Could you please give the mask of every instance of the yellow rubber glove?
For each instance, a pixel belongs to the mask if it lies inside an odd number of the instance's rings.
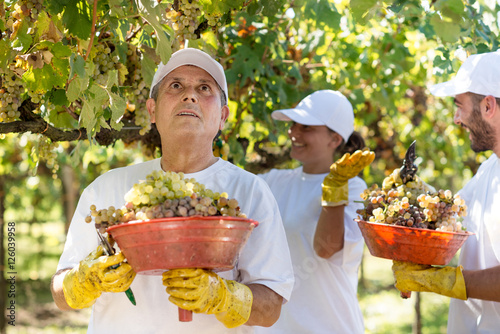
[[[459,299],[466,300],[467,296],[465,282],[462,272],[463,266],[455,267],[435,267],[407,262],[397,261],[393,261],[392,268],[396,282],[395,285],[398,290],[405,293],[410,291],[429,292],[434,292],[446,296]]]
[[[163,285],[167,287],[166,290],[170,295],[169,300],[180,308],[198,313],[215,314],[216,318],[228,328],[233,328],[241,325],[249,320],[253,299],[252,291],[246,286],[237,282],[223,279],[213,272],[202,269],[174,269],[163,273]]]
[[[322,185],[322,206],[331,206],[348,205],[348,180],[356,176],[366,167],[372,163],[375,157],[375,153],[366,148],[365,149],[355,151],[351,156],[348,152],[341,158],[331,165],[329,174],[325,178]]]
[[[100,245],[96,250],[91,253],[74,268],[67,273],[63,281],[63,289],[65,298],[68,305],[74,309],[80,309],[88,307],[94,304],[95,300],[100,296],[102,292],[122,292],[128,289],[136,275],[131,266],[127,263],[123,263],[125,256],[121,253],[111,256],[105,256],[103,249]],[[116,270],[109,267],[122,263]]]

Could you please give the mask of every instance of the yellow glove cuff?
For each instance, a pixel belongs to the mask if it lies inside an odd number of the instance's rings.
[[[333,187],[323,184],[322,185],[322,206],[328,206],[333,207],[343,205],[348,205],[348,184],[347,182],[342,185],[337,187]]]
[[[63,280],[63,290],[65,299],[67,303],[71,308],[76,309],[81,309],[89,307],[93,305],[95,301],[101,294],[101,292],[96,290],[90,282],[79,282],[77,273],[78,267],[76,267],[69,271],[65,276]]]
[[[225,306],[223,307],[226,311],[215,314],[216,318],[228,328],[232,328],[237,327],[247,322],[250,316],[252,304],[253,304],[253,295],[250,289],[245,285],[232,281],[228,280],[225,282],[226,286],[229,291],[229,298],[224,302]]]
[[[456,269],[455,278],[455,282],[450,292],[450,297],[459,299],[463,300],[467,300],[467,295],[465,282],[464,277],[462,272],[464,267],[460,266],[459,265]],[[452,269],[454,268],[449,268]]]

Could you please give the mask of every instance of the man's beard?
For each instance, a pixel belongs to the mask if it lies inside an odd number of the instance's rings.
[[[495,140],[493,127],[485,121],[482,118],[479,104],[474,104],[474,106],[470,117],[465,121],[467,122],[466,126],[469,130],[471,135],[471,149],[475,152],[481,152],[494,149],[495,144]]]

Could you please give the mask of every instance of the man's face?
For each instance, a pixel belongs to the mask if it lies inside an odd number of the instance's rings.
[[[494,149],[495,143],[495,139],[493,127],[482,118],[482,109],[484,100],[480,102],[474,102],[474,99],[467,93],[460,94],[455,97],[455,103],[457,107],[454,118],[455,124],[460,125],[469,132],[469,138],[471,142],[471,149],[475,152],[480,152]]]
[[[222,129],[229,112],[228,106],[221,106],[221,94],[217,84],[211,75],[201,68],[194,66],[181,66],[168,74],[160,84],[156,102],[150,98],[147,104],[152,123],[156,123],[157,128],[163,141],[164,136],[184,136],[187,142],[196,138],[206,140],[211,143],[218,131]]]

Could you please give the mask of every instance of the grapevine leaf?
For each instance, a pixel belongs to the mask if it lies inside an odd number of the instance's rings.
[[[1,41],[0,39],[0,68],[6,68],[8,64],[11,60],[11,51],[12,51],[8,42],[7,41],[2,39]]]
[[[369,11],[377,4],[378,0],[350,0],[350,6],[349,6],[355,19],[359,22],[366,22],[366,16]]]
[[[169,60],[172,52],[171,47],[170,37],[165,30],[161,24],[160,19],[162,16],[159,5],[153,7],[156,1],[152,0],[136,0],[136,3],[139,10],[140,14],[154,29],[158,40],[157,41],[156,52],[160,57],[162,62],[165,63]]]
[[[12,44],[13,47],[19,51],[23,52],[27,50],[28,50],[32,43],[32,37],[28,32],[28,28],[29,28],[27,24],[26,25],[24,20],[22,20],[20,25],[17,30],[14,30],[14,32],[11,37],[12,38],[10,39],[15,38]]]
[[[433,26],[434,30],[439,37],[445,42],[451,43],[456,42],[459,38],[461,29],[459,25],[453,22],[448,22],[441,19],[438,15],[434,15],[430,20],[432,26]]]
[[[51,21],[46,12],[45,11],[41,11],[38,16],[36,24],[37,25],[36,36],[36,40],[40,40],[42,36],[48,33],[50,29]]]
[[[87,131],[89,141],[90,140],[92,136],[92,129],[94,129],[97,122],[95,111],[95,110],[92,106],[89,101],[84,98],[82,98],[83,105],[81,110],[79,122],[81,127],[84,127]]]
[[[144,80],[148,85],[152,82],[156,67],[156,64],[152,57],[151,57],[149,53],[144,53],[142,58],[141,61],[141,73]]]
[[[91,13],[92,9],[88,5],[87,0],[78,0],[76,1],[68,1],[64,7],[65,7],[62,18],[62,22],[68,30],[69,33],[86,41],[90,36],[92,25]]]
[[[88,77],[81,78],[79,77],[75,77],[70,83],[68,86],[67,91],[67,97],[69,102],[73,102],[80,97],[82,91],[86,89],[88,85],[89,81]]]
[[[109,97],[111,113],[111,121],[110,123],[112,128],[116,130],[120,130],[123,125],[120,120],[124,113],[126,109],[126,102],[125,98],[124,98],[119,95],[114,93],[109,90],[107,90]]]
[[[54,44],[50,48],[54,56],[54,57],[59,58],[69,57],[72,53],[70,46],[66,45],[65,46],[62,42],[58,42]]]
[[[58,106],[64,106],[69,104],[69,102],[67,98],[66,93],[64,89],[56,89],[52,91],[49,97],[49,101]]]
[[[285,1],[279,0],[268,0],[264,2],[264,7],[262,11],[263,16],[271,17],[275,16],[280,9],[282,8],[285,3]]]
[[[123,17],[125,14],[123,8],[123,4],[121,0],[108,0],[108,3],[110,11],[110,15],[112,16],[119,17]]]
[[[257,15],[261,13],[264,6],[262,2],[264,1],[252,1],[247,7],[247,13],[251,16]]]
[[[199,2],[203,7],[204,11],[212,14],[219,15],[219,16],[228,12],[233,9],[241,8],[245,0],[221,0],[223,1],[217,0],[200,0]]]
[[[23,79],[26,84],[26,87],[33,92],[42,93],[49,91],[55,87],[63,87],[65,83],[67,76],[68,69],[67,68],[67,64],[57,64],[57,62],[61,62],[61,60],[54,59],[52,64],[46,64],[41,68],[29,68],[23,75]]]
[[[81,78],[85,77],[85,61],[83,57],[79,55],[73,54],[72,54],[70,58],[70,66],[71,70],[70,77],[72,77],[76,74]]]
[[[338,28],[340,24],[341,15],[337,12],[334,6],[325,0],[320,0],[316,2],[314,1],[309,1],[306,6],[306,11],[311,11],[311,16],[315,21],[321,25],[325,25],[329,26],[333,28]]]

